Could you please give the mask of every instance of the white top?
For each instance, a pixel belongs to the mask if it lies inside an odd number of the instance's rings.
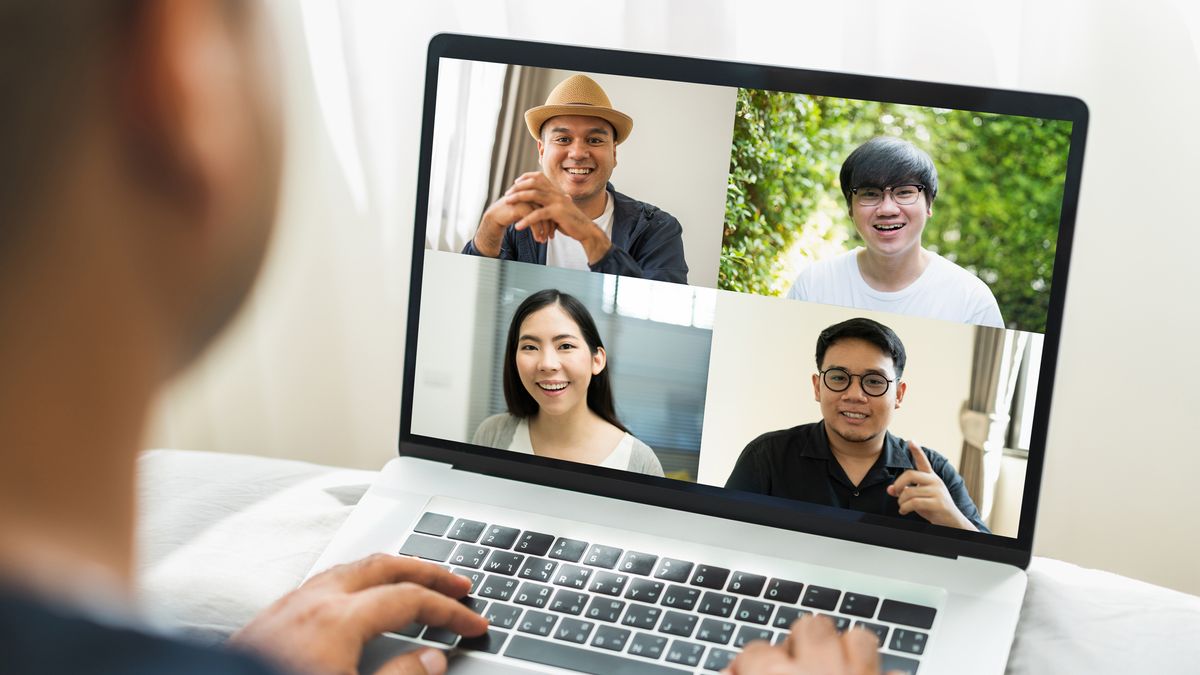
[[[988,286],[980,279],[956,264],[931,251],[929,264],[918,279],[902,290],[890,292],[872,289],[863,278],[857,260],[858,253],[864,249],[859,247],[851,251],[813,264],[800,273],[787,294],[787,298],[914,316],[1003,328],[1003,320],[997,303]]]
[[[547,266],[587,271],[590,270],[585,250],[580,242],[560,232],[556,234],[547,244]],[[611,242],[611,232],[614,209],[614,201],[605,190],[606,204],[603,213],[593,221],[604,233]]]
[[[630,433],[625,433],[615,448],[598,466],[623,470],[632,470],[631,462],[634,438]],[[534,455],[528,423],[526,419],[521,419],[518,424],[508,450],[530,455]]]

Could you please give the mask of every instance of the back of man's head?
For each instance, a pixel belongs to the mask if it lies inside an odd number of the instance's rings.
[[[851,205],[852,190],[864,186],[871,186],[881,188],[910,183],[924,185],[927,204],[932,204],[938,193],[938,180],[936,167],[932,159],[927,153],[906,140],[889,136],[878,136],[855,148],[844,161],[839,175],[840,185],[849,209]]]
[[[860,317],[847,320],[828,327],[819,334],[816,345],[816,363],[818,370],[823,369],[825,352],[834,344],[843,340],[856,339],[865,341],[879,348],[882,353],[891,357],[897,379],[901,378],[906,364],[906,352],[903,344],[895,332],[885,325],[870,319]]]

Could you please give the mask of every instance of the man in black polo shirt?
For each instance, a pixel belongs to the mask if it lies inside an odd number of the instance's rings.
[[[726,483],[726,487],[865,512],[927,521],[934,524],[981,532],[988,532],[958,473],[943,455],[892,435],[887,429],[895,410],[900,408],[907,388],[901,378],[906,361],[904,346],[892,329],[870,319],[856,318],[826,328],[818,337],[816,352],[817,372],[812,379],[816,400],[820,402],[823,421],[761,435],[745,447]]]

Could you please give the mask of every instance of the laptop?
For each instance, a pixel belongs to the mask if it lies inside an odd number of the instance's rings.
[[[466,641],[434,627],[412,625],[368,644],[363,670],[419,644],[452,649],[454,672],[702,673],[720,671],[752,640],[782,641],[795,618],[822,613],[843,630],[859,626],[877,634],[883,669],[925,674],[1003,672],[1021,608],[1033,539],[1088,117],[1086,105],[1071,97],[443,33],[431,39],[428,53],[398,450],[311,571],[379,552],[421,557],[472,579],[469,606],[491,619],[489,635]],[[497,206],[517,179],[539,171],[580,205],[613,247],[598,260],[580,244],[584,265],[562,263],[572,255],[502,225],[488,242],[476,237],[487,209],[515,219],[544,206],[539,201],[515,216]],[[901,510],[888,485],[919,470],[938,477],[954,504]],[[920,277],[899,290],[871,285],[872,264],[918,245]],[[904,358],[872,338],[834,339],[816,360],[819,340],[836,326],[883,327],[902,344]],[[883,438],[879,457],[865,473],[844,467],[833,449]],[[838,347],[864,348],[885,365],[864,370]],[[907,158],[902,180],[868,180],[896,157]],[[553,427],[579,410],[592,427]],[[860,438],[852,433],[881,419],[887,426]],[[576,242],[564,225],[547,231]]]

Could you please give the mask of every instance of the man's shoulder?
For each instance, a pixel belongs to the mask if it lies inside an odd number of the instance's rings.
[[[655,205],[648,202],[644,202],[619,192],[614,188],[610,188],[614,201],[614,219],[624,219],[644,222],[651,226],[679,225],[679,221],[671,214]]]
[[[0,672],[29,674],[78,672],[133,675],[165,673],[188,675],[228,674],[233,675],[269,675],[277,672],[248,656],[195,645],[130,628],[102,624],[57,607],[53,607],[32,599],[0,593]]]
[[[783,452],[794,443],[808,444],[819,430],[820,422],[795,426],[790,428],[767,432],[760,435],[750,442],[745,448],[745,452],[753,454],[769,454]]]

